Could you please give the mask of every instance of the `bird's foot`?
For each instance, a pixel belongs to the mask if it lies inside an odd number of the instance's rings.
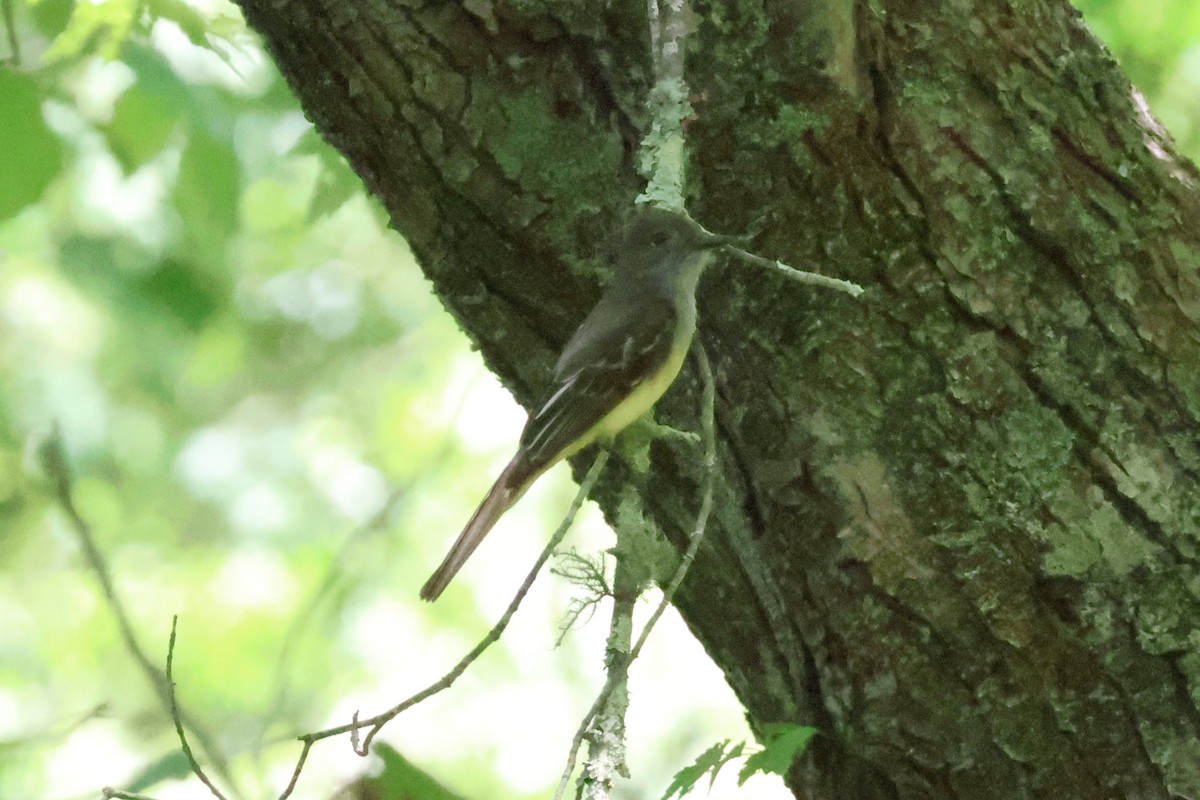
[[[701,437],[697,432],[678,429],[671,426],[658,423],[648,416],[642,423],[646,429],[646,435],[648,439],[662,438],[685,442],[691,444],[697,444],[701,443]]]

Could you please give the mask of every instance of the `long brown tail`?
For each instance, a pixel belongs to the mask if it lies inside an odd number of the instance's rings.
[[[435,601],[503,514],[521,497],[541,472],[530,473],[523,452],[519,452],[506,467],[479,506],[459,536],[442,562],[421,589],[420,596],[424,601]]]

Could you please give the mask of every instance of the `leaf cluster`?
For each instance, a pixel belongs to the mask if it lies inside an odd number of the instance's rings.
[[[667,800],[677,796],[681,798],[693,791],[704,777],[708,776],[709,789],[713,787],[720,771],[728,764],[746,755],[737,780],[738,786],[744,785],[749,778],[757,774],[771,774],[786,777],[793,764],[804,752],[817,730],[812,727],[783,723],[774,725],[764,732],[764,744],[746,754],[749,746],[744,742],[733,743],[729,740],[716,743],[703,752],[693,763],[677,772],[662,799]]]

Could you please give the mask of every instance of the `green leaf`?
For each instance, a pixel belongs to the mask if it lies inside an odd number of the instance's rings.
[[[189,97],[192,90],[178,76],[160,54],[132,43],[124,50],[124,61],[135,73],[136,83],[117,100],[111,122],[103,128],[111,151],[127,174],[134,171],[162,151],[179,122],[189,111],[183,98]]]
[[[59,174],[63,163],[62,144],[45,123],[41,109],[42,93],[32,77],[0,69],[0,96],[3,100],[3,111],[0,115],[0,158],[4,161],[3,179],[0,183],[0,221],[11,217],[25,207],[38,201],[51,181]]]
[[[744,748],[744,743],[740,742],[731,746],[729,739],[711,746],[705,751],[690,765],[677,772],[662,799],[668,800],[676,795],[682,797],[692,790],[704,775],[710,773],[709,782],[711,788],[721,768],[730,761],[740,756]]]
[[[178,320],[191,332],[200,332],[219,308],[222,301],[228,297],[228,289],[210,275],[205,274],[183,261],[165,258],[156,269],[148,273],[136,286],[138,299],[144,308],[158,309],[161,316]]]
[[[234,66],[230,56],[230,50],[237,49],[236,38],[245,33],[245,26],[239,15],[224,12],[200,11],[184,0],[148,0],[146,7],[151,17],[172,22],[177,25],[193,45],[206,49],[220,57],[228,66]]]
[[[241,190],[241,167],[229,142],[220,141],[203,130],[195,129],[183,153],[174,194],[174,203],[182,218],[192,243],[212,259],[218,261],[223,259],[225,244],[238,225]]]
[[[383,760],[383,771],[376,777],[365,777],[356,781],[339,793],[338,798],[347,798],[377,800],[462,800],[461,796],[452,793],[425,772],[414,765],[393,748],[386,744],[381,743],[374,746],[374,752]]]
[[[180,749],[175,748],[151,762],[147,765],[132,778],[125,790],[129,792],[140,793],[166,780],[181,779],[188,777],[191,773],[191,768],[186,756]]]
[[[180,0],[148,0],[147,9],[153,17],[172,21],[182,30],[192,44],[204,48],[211,49],[208,40],[208,19],[202,14]]]
[[[49,38],[55,38],[66,28],[74,9],[74,0],[39,0],[30,4],[29,13],[36,27],[41,33]]]
[[[60,242],[61,272],[79,288],[106,302],[113,313],[122,319],[126,328],[139,328],[143,325],[176,326],[182,331],[196,333],[203,329],[229,296],[229,288],[220,277],[197,267],[184,257],[169,257],[138,270],[122,269],[121,260],[130,258],[109,239],[72,235]],[[138,335],[144,336],[147,331],[139,331]]]
[[[135,86],[127,90],[116,103],[112,120],[105,130],[110,149],[127,175],[161,152],[178,120],[175,114],[169,113],[160,99]]]
[[[275,178],[264,178],[249,184],[243,196],[243,221],[245,228],[251,235],[282,231],[290,229],[294,231],[303,226],[305,209],[303,204],[304,198],[299,196],[294,186]]]
[[[94,0],[74,5],[70,18],[65,28],[43,55],[43,63],[50,64],[67,60],[83,55],[95,53],[106,59],[116,58],[121,45],[129,37],[137,22],[139,7],[139,0]]]
[[[803,753],[811,739],[818,732],[815,728],[791,724],[775,724],[767,727],[765,735],[767,741],[763,749],[749,757],[739,774],[739,786],[756,773],[768,773],[785,776],[798,756]]]

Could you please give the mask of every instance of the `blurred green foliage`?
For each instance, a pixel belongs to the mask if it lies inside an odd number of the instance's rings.
[[[1182,152],[1194,161],[1200,159],[1200,4],[1185,0],[1074,0],[1089,26],[1108,47],[1127,73],[1131,81],[1146,97],[1151,108],[1175,139]]]
[[[458,508],[396,502],[411,492],[445,494],[467,461],[452,432],[456,404],[439,402],[479,369],[400,241],[337,154],[322,143],[230,5],[191,6],[174,0],[43,1],[11,5],[21,60],[0,70],[0,385],[0,798],[69,795],[128,780],[144,787],[181,774],[169,720],[115,633],[111,614],[78,558],[79,544],[31,455],[54,424],[60,425],[75,475],[74,497],[110,564],[150,659],[160,664],[170,613],[181,614],[180,688],[248,782],[247,762],[283,764],[291,748],[265,761],[253,754],[326,721],[332,702],[363,680],[365,667],[345,655],[346,618],[371,613],[381,583],[417,587],[429,562],[404,557],[407,531],[454,528]],[[296,664],[280,659],[285,639]]]
[[[173,612],[182,616],[176,667],[183,702],[215,733],[248,795],[275,796],[296,753],[288,737],[348,717],[361,701],[383,707],[440,674],[488,623],[493,607],[460,592],[446,597],[435,615],[408,602],[490,477],[482,462],[495,465],[515,438],[521,417],[491,385],[450,319],[439,308],[406,249],[338,155],[319,139],[234,9],[220,0],[6,0],[11,25],[0,42],[0,277],[0,798],[94,796],[105,783],[151,791],[185,775],[169,722],[126,649],[33,453],[54,424],[60,425],[74,474],[74,496],[112,568],[148,655],[160,658]],[[453,767],[456,791],[498,798],[544,796],[572,724],[594,687],[600,649],[549,653],[565,599],[536,618],[514,648],[482,665],[467,707],[414,717],[408,744]],[[1200,7],[1189,1],[1090,0],[1078,3],[1188,154],[1200,154]],[[736,705],[722,718],[686,691],[685,711],[662,715],[663,739],[651,751],[663,787],[678,764],[712,740],[739,734]],[[341,743],[315,751],[306,782],[324,796],[362,768]],[[541,733],[504,736],[531,696],[498,692],[520,676],[556,711]],[[541,778],[509,762],[541,736],[549,743]],[[486,411],[471,428],[455,425],[470,414],[473,381],[484,384]],[[534,544],[558,516],[553,507],[528,535]],[[386,776],[408,763],[389,750]],[[583,688],[553,689],[564,675]],[[508,585],[483,592],[506,601]]]

